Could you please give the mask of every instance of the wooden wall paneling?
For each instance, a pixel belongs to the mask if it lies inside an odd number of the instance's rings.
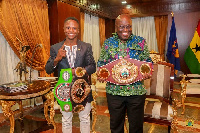
[[[106,39],[112,36],[112,33],[116,32],[115,31],[115,19],[105,19],[105,35]]]
[[[58,19],[59,35],[59,41],[61,41],[65,39],[65,36],[63,28],[65,19],[68,17],[76,17],[80,22],[80,8],[67,4],[63,2],[58,1],[57,4],[58,2],[57,6],[58,4]],[[80,32],[78,38],[80,39],[81,37]]]
[[[79,33],[78,37],[81,41],[81,31],[80,18],[80,12],[81,12],[80,8],[76,7],[71,5],[71,16],[77,18],[79,21],[79,25],[80,25],[79,29]],[[84,27],[83,26],[83,28],[84,28]]]
[[[49,22],[50,38],[50,45],[52,45],[59,42],[59,38],[58,23],[58,13],[57,4],[57,0],[47,0],[48,8]]]
[[[64,28],[63,30],[64,24],[64,22],[67,17],[71,17],[70,12],[71,12],[71,8],[70,5],[62,2],[58,1],[58,6],[57,4],[58,8],[58,20],[59,34],[59,41],[61,41],[65,39]]]
[[[122,4],[121,1],[117,0],[61,0],[66,3],[79,7],[90,12],[94,14],[98,14],[99,16],[107,18],[114,19],[120,14],[124,13],[128,13],[133,17],[142,17],[147,16],[162,15],[166,15],[171,13],[171,11],[175,12],[176,13],[190,12],[199,11],[200,9],[200,1],[198,0],[126,0],[127,4]]]

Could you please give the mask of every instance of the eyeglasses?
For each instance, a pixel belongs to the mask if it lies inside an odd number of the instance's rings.
[[[117,27],[121,30],[124,30],[125,28],[129,30],[130,29],[132,28],[132,25],[121,25]]]

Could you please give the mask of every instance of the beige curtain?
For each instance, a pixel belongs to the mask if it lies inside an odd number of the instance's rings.
[[[17,0],[17,2],[13,0],[2,0],[0,3],[0,30],[8,42],[10,46],[18,57],[20,56],[19,51],[21,46],[30,45],[31,49],[27,51],[26,62],[26,63],[29,67],[32,62],[32,63],[32,68],[40,71],[40,76],[48,76],[45,72],[44,68],[49,55],[50,49],[50,37],[49,28],[48,13],[48,9],[47,2],[43,0]],[[36,51],[33,60],[33,62],[31,60],[33,53],[34,49]],[[35,48],[37,44],[42,44],[42,48]],[[19,42],[21,41],[22,43]]]
[[[162,59],[165,60],[165,55],[164,57],[165,50],[166,38],[167,32],[168,20],[168,16],[156,16],[154,17],[155,21],[155,26],[156,30],[157,42],[159,54],[163,55],[162,56]]]
[[[143,17],[139,18],[132,18],[132,30],[133,34],[143,37],[146,41],[148,46],[149,51],[153,50],[158,52],[158,50],[156,36],[155,24],[154,17]]]
[[[100,39],[100,46],[102,47],[103,44],[105,40],[105,19],[103,18],[99,18],[99,25]]]
[[[101,48],[100,45],[99,24],[99,18],[95,16],[91,15],[85,13],[84,20],[84,28],[83,41],[91,44],[92,45],[93,55],[96,62],[97,62],[99,57]]]

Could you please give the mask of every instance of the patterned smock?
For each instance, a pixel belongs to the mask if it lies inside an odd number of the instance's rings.
[[[121,42],[116,32],[115,34],[114,32],[113,37],[108,38],[104,43],[101,50],[101,54],[99,59],[97,63],[98,68],[99,67],[103,65],[105,65],[110,62],[117,59],[126,57],[136,59],[138,60],[151,62],[151,57],[150,59],[149,54],[148,47],[147,47],[145,39],[143,37],[137,36],[132,34],[125,43]],[[144,85],[143,82],[139,81],[129,85],[117,85],[107,82],[106,87],[106,91],[108,94],[124,96],[138,95],[142,95],[146,93],[146,90]]]

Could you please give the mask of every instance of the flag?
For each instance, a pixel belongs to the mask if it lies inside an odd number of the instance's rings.
[[[168,60],[169,60],[170,63],[174,65],[175,73],[176,76],[179,69],[180,71],[180,62],[179,55],[178,46],[176,34],[176,30],[175,26],[174,17],[172,17],[172,23],[171,27],[169,40],[168,42],[168,46],[167,55],[166,55]]]
[[[184,57],[184,59],[187,65],[191,72],[191,73],[196,74],[200,74],[200,20],[199,20],[196,30],[194,34],[194,36],[190,44],[186,50]]]

